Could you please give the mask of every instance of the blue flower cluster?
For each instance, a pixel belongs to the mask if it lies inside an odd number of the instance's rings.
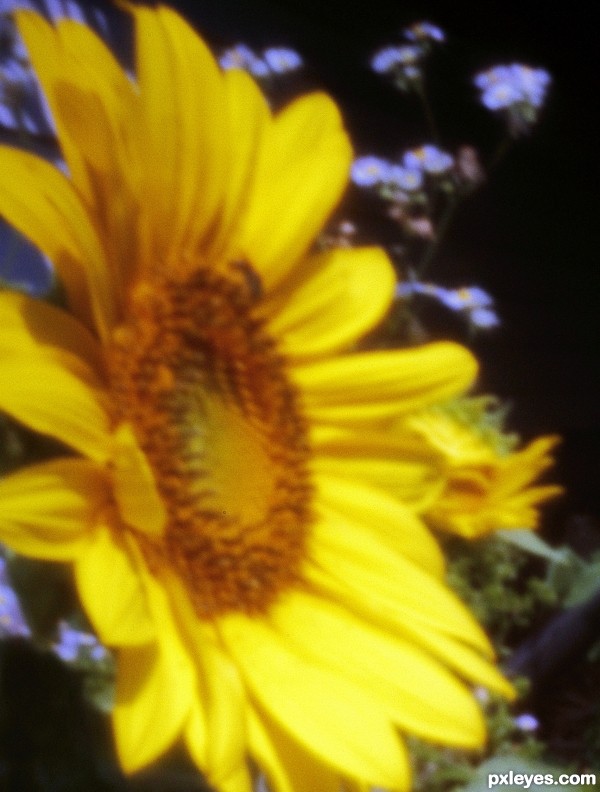
[[[400,68],[406,77],[410,77],[415,79],[421,76],[420,62],[423,54],[422,50],[419,46],[413,45],[402,45],[398,46],[389,46],[377,51],[371,60],[371,66],[374,71],[378,73],[388,73]]]
[[[424,295],[435,299],[446,307],[453,311],[461,313],[473,327],[481,329],[488,329],[498,326],[500,322],[499,318],[493,307],[493,299],[489,293],[477,286],[450,289],[431,283],[412,281],[398,284],[396,288],[396,296],[400,298],[408,298],[416,294]]]
[[[403,37],[411,43],[384,47],[373,55],[370,62],[371,68],[376,72],[382,74],[390,74],[394,77],[397,87],[405,91],[417,86],[423,75],[422,68],[423,61],[429,52],[433,43],[442,43],[445,39],[445,34],[440,28],[429,22],[423,21],[411,25],[402,31]]]
[[[51,646],[54,653],[65,663],[79,663],[86,660],[97,662],[101,661],[108,657],[108,653],[105,647],[101,645],[96,637],[90,633],[73,628],[68,622],[61,620],[58,625],[59,641]]]
[[[448,171],[454,166],[454,160],[451,155],[432,144],[426,144],[409,151],[404,154],[403,163],[407,168],[418,169],[426,173],[433,175],[439,175]]]
[[[17,596],[11,585],[9,577],[5,558],[0,555],[0,639],[15,637],[27,638],[31,637],[31,631],[26,621],[20,604]]]
[[[448,153],[432,144],[426,144],[403,153],[400,163],[396,163],[371,155],[364,156],[356,159],[353,164],[351,174],[352,181],[358,186],[365,187],[371,187],[379,185],[396,188],[408,193],[415,193],[422,188],[426,176],[440,176],[449,172],[454,165],[454,158]]]
[[[480,91],[480,101],[489,110],[503,113],[507,119],[510,132],[515,136],[526,133],[537,120],[539,113],[545,102],[551,80],[551,76],[545,69],[515,63],[507,65],[499,65],[477,74],[474,78],[474,83]]]
[[[445,34],[443,30],[437,26],[427,21],[421,21],[412,24],[403,31],[405,38],[411,41],[426,42],[431,41],[441,43],[445,41]]]
[[[251,48],[241,43],[224,51],[219,59],[220,66],[226,70],[235,68],[244,70],[258,78],[263,78],[275,75],[282,75],[297,70],[303,66],[303,61],[300,55],[293,49],[281,47],[266,48],[259,57]]]
[[[475,76],[474,83],[481,91],[481,103],[490,110],[504,109],[520,103],[527,104],[535,108],[542,108],[551,79],[549,73],[543,69],[520,64],[496,66]]]

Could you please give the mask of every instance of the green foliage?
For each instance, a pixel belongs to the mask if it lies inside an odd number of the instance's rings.
[[[487,697],[482,690],[481,698],[487,698],[483,702],[489,733],[489,740],[485,753],[467,753],[463,751],[438,748],[413,739],[410,744],[415,773],[414,792],[478,792],[488,787],[479,785],[483,767],[501,757],[509,757],[516,767],[522,762],[537,762],[544,751],[544,745],[533,736],[520,730],[516,725],[511,705],[496,697]],[[516,686],[522,692],[527,688],[526,680],[517,680]]]
[[[600,553],[585,561],[568,548],[553,549],[536,535],[529,532],[505,532],[473,542],[457,538],[447,540],[445,549],[449,558],[448,581],[473,612],[491,637],[500,658],[509,657],[512,643],[520,640],[538,617],[559,606],[571,606],[585,601],[597,591],[600,580]],[[480,792],[488,788],[488,774],[522,773],[529,776],[552,774],[555,780],[561,774],[575,771],[548,762],[548,748],[538,737],[519,728],[514,706],[481,690],[476,692],[482,703],[487,723],[489,737],[485,752],[468,754],[463,751],[444,749],[415,740],[410,741],[415,777],[414,792]],[[581,760],[588,768],[600,766],[600,712],[581,736]],[[528,682],[525,678],[514,681],[520,701],[527,696]],[[600,641],[588,653],[588,662],[597,662],[600,657]],[[522,789],[524,785],[504,784],[501,789]],[[548,788],[532,783],[529,788],[534,791]],[[552,787],[560,791],[568,788],[557,783]]]
[[[564,605],[568,607],[576,606],[590,599],[600,588],[600,552],[594,553],[589,560],[584,560],[574,552],[569,550],[565,555],[565,562],[561,564],[551,564],[548,571],[548,580],[551,586],[555,589]]]
[[[478,620],[493,637],[495,645],[501,656],[506,656],[509,652],[507,640],[528,626],[541,609],[558,603],[558,596],[552,585],[542,577],[524,573],[531,571],[531,559],[528,554],[497,536],[490,536],[471,543],[457,537],[447,541],[446,548],[449,559],[448,582],[471,609]]]
[[[494,396],[485,395],[474,397],[463,397],[449,401],[437,408],[459,423],[468,427],[500,456],[505,456],[514,451],[519,442],[519,434],[505,431],[506,419],[511,407]]]

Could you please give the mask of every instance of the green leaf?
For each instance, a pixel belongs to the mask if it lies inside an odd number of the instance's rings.
[[[578,574],[572,580],[571,585],[564,603],[566,607],[574,606],[582,603],[590,599],[600,588],[600,562],[585,564],[578,570]]]
[[[532,531],[521,529],[511,529],[509,530],[497,530],[496,536],[506,542],[524,551],[557,564],[569,564],[570,552],[568,548],[563,548],[555,549],[548,544]]]

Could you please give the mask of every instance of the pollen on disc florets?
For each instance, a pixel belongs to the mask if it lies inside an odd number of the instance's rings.
[[[167,524],[162,540],[139,539],[151,568],[169,565],[182,578],[198,616],[208,619],[230,611],[263,612],[281,591],[298,581],[310,518],[311,489],[307,469],[308,453],[307,434],[296,392],[288,380],[285,362],[256,312],[257,290],[238,265],[232,265],[226,276],[201,268],[186,280],[154,278],[135,286],[125,322],[115,331],[108,357],[115,425],[128,421],[148,461],[167,512]]]

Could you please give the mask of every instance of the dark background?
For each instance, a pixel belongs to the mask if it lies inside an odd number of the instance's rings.
[[[431,94],[443,140],[450,150],[465,142],[476,146],[486,158],[503,135],[500,121],[478,104],[471,79],[475,72],[496,64],[516,61],[546,68],[554,79],[543,118],[530,137],[519,140],[488,182],[462,207],[430,272],[431,279],[448,286],[479,284],[494,294],[503,325],[497,332],[479,335],[472,344],[482,363],[481,387],[512,402],[511,423],[526,439],[540,433],[559,433],[565,438],[559,452],[559,476],[568,489],[567,498],[548,515],[549,530],[558,539],[573,515],[583,515],[594,524],[600,512],[600,376],[598,301],[600,294],[598,227],[599,142],[597,114],[600,66],[597,33],[590,6],[523,2],[396,2],[372,0],[351,3],[340,0],[252,0],[182,0],[176,4],[217,48],[242,41],[254,48],[284,44],[295,48],[306,58],[306,86],[325,88],[340,103],[357,153],[392,156],[429,138],[416,100],[401,94],[368,67],[369,58],[378,47],[401,42],[400,30],[411,22],[427,19],[446,31],[447,43],[436,49],[428,72]],[[370,218],[358,216],[361,229]]]

